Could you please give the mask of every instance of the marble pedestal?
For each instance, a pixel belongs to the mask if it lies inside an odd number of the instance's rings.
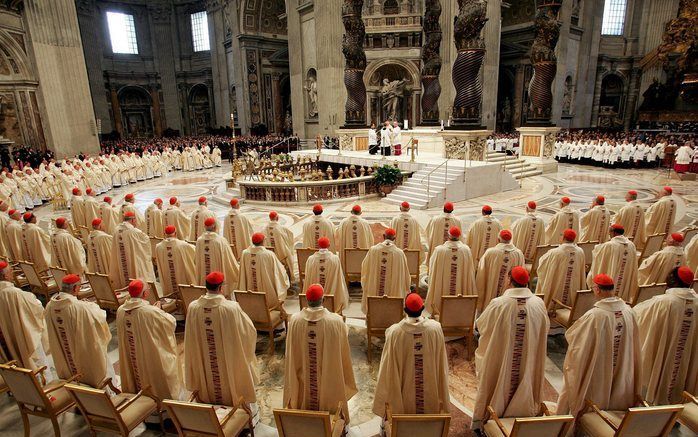
[[[561,129],[554,126],[545,126],[539,127],[535,126],[519,127],[518,130],[520,134],[519,143],[519,157],[533,165],[544,173],[552,173],[557,172],[558,166],[557,161],[553,160],[554,145],[557,134]]]
[[[492,131],[483,129],[484,130],[445,130],[439,133],[444,143],[444,157],[452,159],[460,159],[476,161],[486,161],[486,156],[487,152],[486,143],[487,138],[492,134]]]

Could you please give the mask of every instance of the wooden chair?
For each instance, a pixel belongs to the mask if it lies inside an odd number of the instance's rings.
[[[162,403],[175,425],[180,436],[208,436],[235,437],[241,434],[245,429],[249,429],[253,437],[252,414],[242,397],[239,398],[237,404],[232,407],[195,402],[196,392],[188,402],[171,400],[164,400]]]
[[[337,413],[333,414],[327,411],[314,411],[290,409],[274,409],[273,411],[279,437],[339,437],[344,436],[344,429],[346,422],[340,403],[337,409]]]
[[[385,331],[392,325],[401,321],[403,317],[403,298],[399,297],[389,297],[385,296],[367,296],[366,330],[367,336],[367,354],[369,364],[372,358],[372,348],[371,337],[385,337]]]
[[[667,437],[684,407],[680,405],[648,406],[645,402],[643,407],[634,407],[624,411],[601,411],[592,401],[586,400],[586,407],[580,414],[578,424],[588,437]]]
[[[360,280],[361,276],[361,269],[363,261],[368,253],[368,249],[344,249],[344,255],[342,268],[344,273],[346,284],[353,280]]]
[[[77,379],[79,375],[74,376],[67,380],[55,380],[47,384],[43,372],[47,369],[45,366],[35,371],[18,367],[13,364],[1,364],[0,369],[0,375],[9,389],[18,405],[22,419],[26,436],[30,435],[30,426],[29,415],[50,419],[56,436],[60,436],[60,430],[57,417],[75,407],[75,402],[66,389],[65,385]]]
[[[89,282],[98,305],[103,309],[115,311],[129,298],[128,287],[126,287],[119,289],[114,289],[112,284],[107,275],[86,272],[85,275]]]
[[[420,265],[420,250],[413,250],[405,249],[403,251],[407,259],[408,266],[408,270],[410,274],[411,280],[411,284],[417,286],[419,285]]]
[[[26,278],[32,292],[45,297],[47,302],[50,299],[52,295],[60,291],[60,289],[56,282],[50,275],[48,270],[41,272],[37,271],[34,264],[30,262],[20,261],[19,265],[23,273]]]
[[[118,434],[127,437],[129,433],[154,413],[159,412],[157,400],[148,394],[149,386],[144,387],[141,391],[135,394],[122,393],[117,389],[109,385],[117,394],[110,397],[105,388],[98,389],[76,384],[66,384],[65,388],[74,399],[93,436],[99,431]]]
[[[188,284],[178,284],[177,286],[180,299],[181,299],[180,303],[185,319],[187,314],[188,308],[190,304],[206,293],[206,287]]]
[[[409,437],[413,436],[428,437],[447,437],[449,432],[451,414],[393,414],[390,405],[386,403],[384,422],[384,437]]]
[[[667,234],[656,234],[648,237],[645,243],[645,245],[642,251],[638,253],[638,265],[645,259],[661,249],[667,237]]]
[[[240,305],[243,310],[251,319],[257,331],[261,331],[268,332],[269,338],[269,353],[273,354],[275,345],[274,342],[274,332],[282,323],[287,330],[287,315],[280,302],[275,306],[270,308],[267,303],[266,293],[247,291],[234,291],[235,299]]]
[[[473,350],[475,316],[477,308],[478,296],[463,295],[451,296],[442,296],[440,311],[437,319],[441,324],[443,332],[445,336],[464,336],[466,348],[466,356],[470,357]]]
[[[551,415],[544,403],[540,405],[544,416],[517,418],[499,418],[492,407],[488,405],[488,410],[490,418],[483,426],[484,433],[488,437],[537,437],[541,436],[552,437],[565,437],[574,421],[574,416],[568,415]]]
[[[63,279],[68,273],[66,269],[61,268],[57,266],[49,266],[49,271],[54,280],[55,280],[56,284],[61,284]]]
[[[87,242],[87,241],[90,231],[86,226],[78,226],[77,229],[77,234],[79,235],[75,236],[82,242],[83,246],[85,246]]]
[[[698,435],[698,398],[695,396],[685,391],[683,392],[684,404],[684,408],[679,416],[678,421],[685,426]]]
[[[333,295],[323,295],[323,305],[327,310],[331,312],[335,312],[334,297]],[[301,293],[303,294],[299,294],[299,302],[301,310],[308,306],[306,297],[305,293]]]
[[[593,259],[593,251],[596,245],[600,244],[597,240],[596,242],[589,242],[579,243],[578,246],[584,251],[585,259],[585,270],[589,272]]]
[[[659,283],[661,284],[656,284],[639,286],[637,292],[631,299],[630,305],[633,306],[657,296],[661,295],[665,293],[667,288],[667,283]]]
[[[59,288],[62,283],[64,277],[68,274],[67,270],[60,267],[54,266],[50,266],[49,269],[51,275]],[[86,280],[81,278],[81,289],[78,294],[78,299],[82,300],[86,299],[90,299],[94,297],[94,294],[91,289],[90,284]]]
[[[537,246],[534,257],[531,264],[525,266],[530,273],[530,280],[532,281],[537,275],[537,270],[540,264],[540,260],[546,253],[555,248],[559,246],[556,245],[540,245],[542,246]]]
[[[698,294],[698,279],[695,279],[693,283],[693,287],[692,285],[693,290],[697,292]]]
[[[318,251],[318,249],[308,248],[296,248],[296,254],[298,263],[299,275],[299,283],[302,284],[304,283],[305,275],[305,268],[307,260],[313,254]]]
[[[578,290],[573,297],[572,306],[568,306],[556,299],[552,299],[556,307],[552,319],[566,328],[568,328],[578,319],[594,306],[596,300],[593,291],[589,290]]]
[[[693,226],[689,226],[683,231],[684,233],[684,240],[686,244],[692,240],[697,234],[698,236],[698,227]]]

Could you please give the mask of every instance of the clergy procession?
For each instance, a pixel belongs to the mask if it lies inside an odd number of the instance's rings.
[[[491,206],[483,205],[480,217],[466,227],[450,201],[423,229],[404,201],[387,226],[367,221],[359,204],[335,225],[320,203],[312,207],[298,239],[273,210],[259,229],[236,197],[223,218],[216,216],[203,195],[187,213],[178,198],[156,199],[141,213],[134,194],[126,194],[120,207],[94,199],[95,189],[72,188],[70,215],[56,218],[47,232],[31,211],[23,214],[10,199],[1,199],[0,324],[0,376],[9,383],[20,368],[43,376],[67,409],[76,402],[84,414],[82,389],[104,390],[116,405],[132,393],[154,400],[154,408],[130,424],[153,422],[182,424],[174,406],[187,402],[227,409],[237,432],[252,431],[260,419],[260,342],[272,356],[283,340],[283,400],[272,408],[329,412],[344,433],[352,425],[351,399],[359,392],[345,315],[353,300],[360,302],[369,365],[372,347],[383,347],[375,378],[372,412],[383,420],[387,434],[390,415],[450,415],[448,344],[465,339],[467,360],[473,360],[477,382],[471,428],[477,435],[502,436],[508,419],[546,416],[569,422],[568,433],[580,433],[596,425],[594,411],[625,411],[634,407],[682,404],[685,393],[698,395],[698,300],[695,274],[698,263],[697,228],[675,229],[678,200],[671,187],[663,187],[660,199],[645,209],[632,189],[615,215],[603,195],[595,195],[583,212],[572,207],[571,198],[561,197],[558,210],[547,223],[538,214],[536,201],[527,201],[523,214],[507,230]],[[567,344],[559,400],[545,396],[548,337],[563,333]],[[114,334],[118,345],[118,364],[109,358],[107,348]],[[24,396],[14,392],[19,404]]]

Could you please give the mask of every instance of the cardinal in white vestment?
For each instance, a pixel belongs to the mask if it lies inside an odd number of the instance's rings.
[[[593,308],[580,317],[565,333],[568,347],[563,368],[563,388],[558,401],[557,414],[570,414],[576,417],[586,407],[586,400],[590,400],[602,410],[626,411],[628,408],[636,406],[637,399],[641,394],[641,347],[636,320],[630,307],[620,298],[615,295],[613,279],[604,273],[593,277],[593,291],[597,301]]]
[[[405,201],[400,204],[400,213],[391,220],[390,227],[397,232],[395,243],[398,247],[404,250],[415,250],[420,252],[420,265],[424,258],[424,251],[422,241],[422,230],[416,219],[409,213],[410,209],[410,204]]]
[[[349,298],[347,286],[339,256],[329,251],[330,241],[327,237],[321,237],[318,242],[319,250],[308,258],[306,262],[303,289],[307,289],[311,284],[318,284],[323,287],[325,296],[333,296],[334,300],[334,312],[339,313],[349,305]]]
[[[87,220],[85,215],[84,204],[84,199],[81,190],[77,187],[72,188],[72,197],[70,202],[71,216],[72,221],[73,225],[76,229],[81,226],[86,226]]]
[[[645,215],[644,209],[637,200],[638,194],[636,190],[630,190],[626,195],[626,203],[614,217],[614,223],[619,224],[626,230],[626,237],[635,243],[637,248],[641,249],[644,245],[646,238],[645,234],[646,230]]]
[[[523,266],[517,266],[507,275],[505,292],[491,301],[476,321],[476,328],[480,334],[479,344],[475,354],[476,372],[478,376],[478,389],[473,412],[473,428],[478,428],[479,423],[488,420],[487,406],[492,406],[498,417],[531,417],[539,414],[545,377],[547,338],[550,323],[544,302],[533,294],[528,287],[529,274]]]
[[[292,316],[289,321],[286,341],[283,404],[286,408],[316,411],[328,411],[333,414],[337,413],[337,409],[340,405],[346,419],[345,426],[349,421],[349,412],[347,403],[358,391],[353,373],[347,326],[340,315],[331,312],[323,307],[323,288],[318,284],[313,284],[306,291],[308,306]]]
[[[262,232],[265,236],[266,243],[267,247],[273,248],[274,253],[284,266],[289,277],[289,281],[292,283],[296,282],[294,264],[294,237],[292,231],[279,223],[278,213],[272,210],[269,214],[269,221]]]
[[[205,285],[205,279],[208,274],[214,271],[219,271],[223,273],[225,277],[224,289],[226,296],[230,296],[239,282],[240,269],[239,264],[228,241],[217,233],[217,225],[215,220],[210,219],[205,222],[206,227],[206,231],[197,239],[195,252],[197,281],[199,285]]]
[[[368,310],[367,304],[369,296],[380,296],[405,297],[409,290],[411,281],[407,259],[403,251],[394,244],[396,233],[395,229],[389,228],[384,232],[384,241],[373,246],[368,252],[362,263],[361,274],[361,281],[363,294],[362,299],[362,311],[365,315]]]
[[[658,234],[668,234],[672,232],[677,210],[677,203],[676,198],[673,194],[673,188],[666,186],[663,189],[658,200],[650,205],[646,212],[646,233],[647,237]]]
[[[321,205],[317,204],[313,206],[313,212],[314,216],[307,221],[303,226],[302,234],[303,236],[303,247],[317,249],[317,241],[322,237],[327,237],[330,241],[330,250],[336,253],[337,247],[334,236],[334,227],[330,221],[322,216],[323,208]]]
[[[560,211],[556,212],[546,228],[546,241],[548,245],[556,245],[561,241],[564,230],[572,228],[579,237],[580,227],[580,215],[579,211],[575,210],[570,206],[571,200],[569,197],[562,197],[560,204]]]
[[[180,201],[175,197],[171,197],[169,201],[170,206],[168,208],[163,214],[163,226],[174,226],[178,231],[178,239],[185,240],[190,234],[190,230],[191,224],[190,219],[180,208]]]
[[[255,385],[259,382],[255,352],[257,333],[253,323],[237,302],[228,300],[223,296],[222,285],[225,278],[222,272],[212,271],[205,279],[207,293],[191,303],[188,309],[184,343],[185,384],[188,390],[197,391],[201,401],[210,404],[230,406],[236,405],[240,397],[248,404],[256,402]]]
[[[145,219],[143,215],[135,206],[135,195],[132,193],[128,193],[124,198],[124,204],[122,204],[120,211],[120,220],[128,212],[134,213],[136,218],[136,227],[145,233],[146,229],[146,224]]]
[[[175,336],[176,322],[175,318],[161,309],[158,304],[151,306],[146,299],[148,291],[144,291],[144,283],[137,279],[128,283],[130,298],[118,308],[116,318],[119,353],[119,362],[122,390],[127,393],[135,393],[150,385],[150,391],[157,399],[181,399],[183,378],[180,358],[177,349],[177,344]]]
[[[112,254],[113,236],[105,232],[103,221],[99,217],[92,220],[92,230],[88,236],[87,241],[87,272],[109,275],[109,265],[113,262],[111,259]]]
[[[21,237],[22,259],[26,261],[34,263],[34,266],[37,272],[43,272],[48,270],[50,261],[50,237],[47,232],[42,229],[38,226],[36,217],[32,212],[28,212],[23,215],[24,225],[22,226]]]
[[[163,200],[159,198],[156,198],[151,205],[148,206],[145,212],[145,217],[146,227],[145,232],[149,237],[164,238],[164,220],[162,207],[163,205]]]
[[[636,248],[633,243],[624,236],[624,227],[614,224],[610,230],[611,239],[607,242],[598,245],[594,248],[592,257],[593,259],[591,267],[587,277],[587,285],[591,288],[593,285],[593,280],[596,275],[603,273],[608,274],[614,281],[616,295],[627,302],[631,301],[637,291],[638,285],[638,264]]]
[[[87,188],[83,200],[84,221],[83,226],[88,227],[93,219],[99,216],[100,203],[96,197],[96,192],[91,188]]]
[[[651,285],[660,283],[664,283],[669,273],[676,268],[686,264],[686,258],[683,247],[684,234],[677,232],[669,235],[666,240],[666,246],[661,250],[651,255],[642,261],[638,273],[638,281],[639,285]]]
[[[224,219],[223,230],[223,235],[228,242],[232,247],[235,259],[239,260],[243,250],[247,248],[251,243],[251,239],[253,232],[253,227],[249,218],[244,215],[240,212],[240,205],[238,199],[234,198],[230,200],[231,209]]]
[[[85,250],[82,244],[68,229],[68,225],[67,220],[63,217],[56,218],[56,230],[50,238],[50,244],[52,255],[52,265],[64,269],[70,274],[83,275],[86,265],[86,257]]]
[[[687,245],[685,249],[687,264],[694,272],[698,271],[698,234],[692,238],[692,239]]]
[[[610,211],[605,207],[605,196],[596,196],[592,203],[591,209],[584,214],[581,219],[582,234],[580,238],[580,242],[598,242],[603,243],[609,240],[608,228],[610,224]]]
[[[104,201],[100,204],[99,211],[99,217],[102,221],[104,227],[104,231],[109,234],[112,234],[122,219],[117,209],[113,207],[112,202],[112,198],[108,196],[104,198]]]
[[[428,290],[425,304],[427,312],[434,316],[439,315],[443,295],[453,296],[458,295],[477,295],[475,276],[475,263],[469,247],[461,241],[461,230],[454,226],[449,229],[449,240],[436,248],[432,253],[430,260],[428,283]]]
[[[260,292],[264,292],[267,296],[267,303],[270,307],[274,307],[285,300],[290,283],[284,267],[273,252],[263,247],[265,236],[261,233],[256,233],[251,237],[252,245],[243,251],[240,261],[240,269],[238,290]]]
[[[8,254],[11,260],[16,261],[23,260],[22,241],[22,230],[23,228],[22,215],[20,211],[12,208],[8,213],[10,219],[6,225],[4,231],[7,236],[8,247],[9,251]]]
[[[577,236],[575,231],[567,228],[563,233],[562,244],[550,250],[540,258],[537,273],[538,277],[536,290],[536,294],[543,294],[547,309],[554,309],[556,300],[565,305],[572,306],[574,296],[577,291],[586,289],[585,255],[583,250],[575,243]]]
[[[533,201],[529,201],[526,206],[526,215],[518,219],[512,224],[513,244],[522,251],[526,260],[531,261],[534,259],[538,246],[543,245],[545,240],[545,226],[542,220],[535,215],[537,204]]]
[[[48,341],[45,330],[44,309],[41,303],[35,294],[15,287],[11,280],[12,272],[6,261],[0,260],[0,359],[5,363],[17,359],[19,367],[35,370],[47,364],[45,352],[48,348]]]
[[[196,241],[201,234],[205,231],[205,227],[204,222],[209,218],[216,220],[216,215],[208,208],[207,197],[201,196],[198,200],[198,206],[192,213],[190,217],[190,224],[191,224],[189,236],[189,241]]]
[[[178,239],[176,228],[172,225],[165,227],[165,239],[156,245],[155,254],[163,295],[169,295],[178,291],[178,284],[190,285],[191,284],[198,284],[195,268],[195,249],[194,245]]]
[[[481,311],[488,305],[491,300],[501,295],[506,289],[506,281],[510,271],[517,266],[522,266],[526,263],[522,252],[511,243],[512,237],[511,231],[507,230],[502,230],[499,234],[499,244],[487,250],[480,260],[476,275],[476,286],[479,294],[478,303],[478,310]]]
[[[444,205],[442,214],[436,216],[431,219],[426,229],[427,243],[428,244],[427,263],[428,265],[432,252],[439,246],[448,240],[448,230],[454,226],[462,230],[462,223],[460,219],[453,214],[454,206],[452,202],[446,202]],[[470,245],[462,235],[461,238],[470,248]]]
[[[5,230],[7,223],[9,223],[10,219],[8,212],[9,208],[9,203],[0,200],[0,254],[7,257],[11,255],[7,234]]]
[[[131,211],[125,213],[123,222],[117,226],[113,236],[112,255],[109,276],[115,288],[125,288],[133,278],[141,278],[145,281],[151,282],[155,280],[150,241],[146,234],[136,227],[136,215]]]
[[[362,209],[358,204],[352,207],[351,215],[341,221],[337,230],[337,249],[339,253],[340,259],[344,260],[344,249],[368,249],[374,244],[372,231],[368,222],[361,217]]]
[[[645,399],[652,405],[680,404],[684,402],[682,395],[684,390],[694,394],[698,386],[698,295],[691,289],[695,274],[689,267],[681,266],[672,270],[667,278],[668,289],[664,295],[656,296],[639,304],[633,308],[637,322],[642,353],[642,382]]]
[[[441,414],[450,412],[448,362],[444,337],[441,326],[437,321],[425,318],[422,314],[424,307],[421,297],[416,293],[411,293],[406,297],[404,310],[407,317],[387,329],[385,341],[378,374],[373,405],[373,413],[384,418],[386,404],[389,404],[394,414]]]
[[[105,313],[96,303],[77,299],[81,284],[81,278],[75,274],[69,274],[62,279],[61,292],[54,295],[46,305],[45,318],[50,348],[58,377],[62,379],[67,379],[80,373],[79,381],[92,387],[96,387],[108,377],[110,364],[107,358],[107,347],[112,337]]]

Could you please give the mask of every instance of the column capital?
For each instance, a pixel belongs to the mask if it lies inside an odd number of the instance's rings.
[[[169,23],[171,19],[172,13],[172,5],[168,2],[149,2],[148,7],[148,11],[150,16],[155,23]]]

